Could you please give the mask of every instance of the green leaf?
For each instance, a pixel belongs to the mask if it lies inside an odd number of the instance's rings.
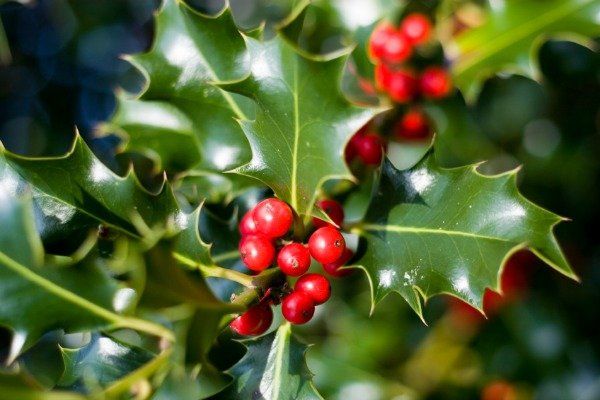
[[[46,392],[44,391],[29,380],[26,376],[9,373],[0,372],[0,400],[13,400],[17,399],[22,400],[85,400],[84,396],[74,393],[60,391]]]
[[[153,194],[145,190],[131,171],[125,178],[115,174],[98,160],[78,134],[70,151],[65,156],[45,158],[28,158],[11,153],[0,147],[0,190],[13,194],[21,193],[30,184],[34,199],[45,215],[64,223],[77,218],[79,212],[98,221],[134,236],[139,236],[136,224],[139,217],[147,227],[164,226],[175,221],[179,211],[176,201],[169,186],[165,185],[158,194]]]
[[[308,369],[304,358],[307,347],[297,340],[291,333],[291,326],[285,323],[277,331],[257,339],[243,341],[248,349],[244,357],[228,371],[236,380],[217,398],[228,399],[267,399],[271,400],[322,399],[312,383],[312,374]]]
[[[456,83],[469,97],[473,97],[478,78],[485,77],[509,67],[516,68],[521,72],[532,74],[532,64],[530,60],[531,47],[540,37],[562,33],[575,33],[593,37],[600,34],[600,27],[597,22],[596,17],[600,11],[600,3],[596,0],[508,0],[491,9],[484,24],[474,29],[468,30],[457,37],[450,54],[455,54],[452,70],[454,74]]]
[[[235,25],[228,7],[215,16],[204,15],[192,9],[182,1],[166,0],[155,19],[157,29],[155,41],[150,51],[144,54],[133,56],[128,59],[145,75],[147,85],[142,95],[136,99],[127,99],[124,95],[119,98],[118,109],[110,125],[124,132],[127,138],[124,151],[142,152],[159,163],[160,168],[165,168],[169,171],[225,171],[247,162],[251,156],[247,141],[235,119],[245,119],[253,116],[253,103],[246,98],[228,93],[216,87],[212,83],[235,81],[243,78],[248,72],[249,58],[243,38]]]
[[[222,86],[226,90],[242,94],[255,100],[258,105],[257,115],[255,121],[239,121],[251,145],[253,156],[251,162],[238,168],[234,172],[256,178],[271,187],[277,196],[290,204],[298,214],[311,215],[318,190],[325,181],[336,178],[353,179],[343,159],[344,146],[351,136],[376,113],[375,109],[361,108],[350,104],[340,91],[341,76],[348,54],[332,55],[327,58],[310,57],[301,53],[280,36],[263,43],[247,37],[247,42],[252,62],[250,75],[242,81]]]
[[[155,354],[141,348],[126,344],[110,337],[94,334],[88,344],[80,348],[74,349],[60,348],[65,369],[58,386],[86,393],[101,389],[122,378],[154,359]]]
[[[221,391],[230,383],[230,379],[210,365],[206,364],[201,366],[200,371],[187,371],[182,367],[173,368],[151,398],[154,400],[170,400],[174,399],[181,400],[198,400],[207,398]]]
[[[374,196],[364,221],[354,230],[366,240],[366,249],[356,264],[365,270],[372,286],[373,306],[391,292],[398,292],[422,318],[421,297],[425,300],[436,294],[447,293],[454,295],[481,309],[485,287],[500,291],[498,279],[505,260],[518,249],[528,248],[559,272],[576,279],[552,232],[553,228],[562,218],[531,203],[519,193],[516,184],[516,170],[494,176],[485,176],[478,173],[476,165],[450,169],[440,168],[430,151],[416,166],[400,172],[387,159],[383,164],[379,182],[375,185]]]
[[[44,253],[33,219],[31,200],[26,198],[18,200],[3,192],[0,196],[0,219],[2,226],[0,233],[0,311],[0,325],[6,326],[13,330],[13,338],[9,357],[10,361],[14,360],[24,348],[30,347],[43,333],[56,329],[64,329],[68,331],[78,331],[92,329],[110,329],[126,327],[169,338],[172,336],[168,330],[146,321],[120,315],[114,311],[114,305],[118,304],[121,294],[119,285],[101,269],[87,260],[79,265],[57,267],[44,264]]]
[[[191,307],[201,316],[203,323],[202,330],[195,333],[193,340],[199,341],[196,347],[201,349],[198,356],[204,356],[217,336],[220,321],[223,316],[243,310],[243,307],[229,302],[223,302],[216,297],[208,286],[202,273],[203,268],[214,266],[210,253],[211,246],[202,241],[198,229],[201,208],[197,208],[195,212],[181,219],[180,224],[181,231],[169,241],[162,242],[149,251],[147,259],[147,281],[143,300],[153,307],[167,307],[185,304]]]

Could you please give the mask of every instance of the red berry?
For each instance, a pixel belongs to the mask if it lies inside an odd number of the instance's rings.
[[[352,257],[353,253],[350,249],[346,248],[343,253],[341,257],[333,262],[329,263],[323,264],[323,268],[326,272],[332,276],[337,277],[343,277],[349,275],[354,271],[351,269],[341,269]]]
[[[379,135],[373,134],[368,134],[363,136],[359,143],[357,147],[357,152],[359,157],[365,165],[379,165],[381,161],[383,153],[383,148],[384,144],[382,140]]]
[[[253,210],[250,210],[244,215],[239,224],[239,232],[240,232],[242,236],[253,235],[257,233],[256,226],[256,225],[253,218]]]
[[[429,39],[432,27],[429,19],[425,15],[418,13],[412,13],[405,17],[401,24],[400,29],[406,38],[414,45],[420,44],[427,41]]]
[[[265,269],[271,265],[275,256],[275,248],[272,242],[266,237],[262,235],[254,235],[243,237],[239,245],[239,249],[242,261],[251,270],[259,272]]]
[[[357,132],[352,136],[345,149],[345,159],[348,164],[352,162],[352,161],[357,155],[357,148],[358,144],[362,139],[363,135],[364,127]]]
[[[254,207],[253,218],[258,232],[268,237],[273,238],[284,236],[290,229],[292,225],[293,219],[292,211],[286,203],[276,198],[270,198],[262,201]]]
[[[401,63],[410,57],[412,53],[412,46],[409,40],[405,37],[403,33],[395,29],[388,37],[383,50],[382,59],[384,62],[392,64],[397,64]]]
[[[429,122],[425,114],[421,111],[417,109],[412,109],[407,112],[395,126],[394,131],[395,136],[399,139],[422,139],[428,137],[430,133],[430,129]]]
[[[391,98],[398,103],[405,103],[411,101],[415,96],[417,92],[417,81],[413,72],[406,69],[391,72],[387,80],[387,85],[386,89]]]
[[[515,388],[509,383],[505,381],[494,381],[487,384],[483,389],[481,395],[481,400],[515,400],[520,397],[517,392]]]
[[[374,60],[378,61],[381,60],[384,55],[386,45],[389,37],[393,34],[395,30],[393,26],[387,22],[383,22],[379,23],[370,36],[368,48],[370,57]]]
[[[440,67],[428,67],[422,74],[420,80],[420,89],[423,95],[426,97],[434,99],[438,99],[446,97],[452,89],[452,83],[451,78],[447,71]]]
[[[285,319],[293,324],[303,324],[309,321],[314,314],[315,308],[313,301],[309,295],[300,291],[295,291],[283,298],[282,305],[282,313]]]
[[[344,211],[340,203],[334,200],[326,199],[317,202],[317,206],[323,210],[337,226],[341,226],[343,222],[344,218]],[[312,219],[314,227],[331,226],[331,224],[321,219],[317,218]]]
[[[329,298],[331,294],[331,288],[328,280],[322,275],[313,273],[309,273],[299,278],[295,284],[294,289],[296,292],[300,291],[309,295],[315,305],[319,305],[325,303]]]
[[[270,326],[273,320],[273,312],[271,307],[267,304],[262,303],[250,308],[231,322],[230,325],[231,329],[238,334],[243,335],[259,335],[265,332]]]
[[[375,76],[375,81],[377,89],[382,90],[380,91],[385,91],[389,88],[390,78],[393,72],[386,64],[379,64],[375,66],[374,74]]]
[[[346,149],[344,151],[344,158],[346,159],[346,163],[350,164],[354,158],[356,158],[357,153],[356,152],[356,143],[360,135],[357,133],[355,133],[350,140],[346,145]]]
[[[309,240],[309,249],[310,253],[314,259],[321,263],[329,263],[338,259],[343,253],[346,247],[344,238],[340,232],[336,229],[328,226],[326,227],[322,227],[316,230],[311,236]]]
[[[284,246],[280,251],[277,257],[277,263],[282,272],[287,275],[296,277],[304,274],[309,269],[311,262],[309,250],[303,245],[299,243],[291,243]]]

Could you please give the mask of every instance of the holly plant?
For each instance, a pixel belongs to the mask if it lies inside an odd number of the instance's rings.
[[[214,13],[182,0],[164,0],[153,17],[153,44],[146,52],[124,55],[132,81],[144,82],[137,91],[116,87],[117,106],[111,118],[96,125],[94,134],[119,138],[118,153],[131,164],[126,173],[117,173],[106,165],[76,130],[70,149],[63,156],[27,157],[1,147],[0,153],[0,323],[10,337],[0,376],[0,399],[322,399],[305,358],[310,346],[300,327],[328,317],[323,305],[362,280],[369,289],[363,314],[376,314],[383,298],[399,295],[425,324],[424,306],[432,296],[447,294],[483,312],[485,290],[501,292],[500,276],[511,257],[525,248],[563,276],[577,279],[552,230],[566,219],[533,203],[518,191],[519,168],[485,174],[480,163],[446,168],[437,155],[450,151],[439,109],[453,127],[461,123],[448,106],[455,100],[467,111],[483,77],[514,67],[535,77],[528,55],[542,34],[566,31],[584,36],[597,34],[598,2],[582,0],[508,1],[473,27],[463,22],[456,2],[380,2],[380,15],[367,26],[336,26],[345,41],[334,49],[319,45],[318,30],[310,30],[307,16],[317,8],[340,7],[335,1],[293,2],[282,20],[253,29],[240,28],[229,5]],[[398,150],[407,146],[417,150],[410,156]],[[152,168],[141,168],[141,159]]]

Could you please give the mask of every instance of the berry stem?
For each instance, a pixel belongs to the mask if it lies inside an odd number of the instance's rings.
[[[241,292],[232,296],[231,302],[234,304],[240,305],[247,309],[261,299],[268,288],[282,286],[286,281],[285,275],[277,268],[270,268],[251,278],[252,284]],[[221,321],[219,328],[220,331],[228,327],[230,322],[237,316],[235,315],[226,315]]]
[[[253,280],[257,278],[237,271],[221,267],[215,264],[211,265],[206,265],[197,263],[190,259],[182,256],[174,252],[174,257],[180,262],[192,268],[198,268],[205,277],[213,277],[225,279],[239,283],[246,287],[250,288],[254,287]]]
[[[221,267],[216,265],[210,266],[199,265],[199,268],[205,277],[210,277],[226,279],[231,281],[236,282],[246,287],[250,288],[254,287],[253,281],[254,277],[234,270]]]

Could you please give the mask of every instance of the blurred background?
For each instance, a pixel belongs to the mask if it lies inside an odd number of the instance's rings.
[[[427,108],[436,126],[438,156],[446,167],[489,159],[482,169],[490,174],[523,165],[520,175],[520,190],[533,201],[573,221],[558,226],[557,235],[582,282],[569,281],[527,253],[519,253],[510,261],[502,280],[505,297],[489,293],[486,299],[487,320],[464,304],[440,295],[426,306],[426,327],[398,296],[388,296],[370,318],[368,285],[360,274],[334,284],[334,299],[321,309],[314,322],[297,331],[306,342],[315,344],[307,354],[317,387],[326,399],[355,400],[462,399],[507,400],[527,399],[560,400],[600,400],[600,244],[596,230],[600,222],[600,113],[600,41],[584,42],[577,37],[546,37],[531,51],[536,80],[517,74],[504,73],[484,79],[475,97],[468,102],[459,94]],[[11,151],[34,156],[63,154],[69,147],[76,127],[97,155],[114,170],[122,173],[133,157],[116,152],[120,141],[116,136],[94,137],[95,126],[111,117],[115,107],[115,90],[139,86],[128,64],[119,56],[149,50],[154,30],[152,16],[160,1],[124,0],[52,0],[21,2],[0,0],[0,141]],[[316,0],[307,15],[297,42],[311,52],[325,53],[358,40],[356,33],[405,4],[392,0]],[[481,23],[491,8],[487,1],[422,1],[409,4],[438,17],[438,28],[442,44],[456,32]],[[273,27],[290,12],[293,1],[278,0],[230,0],[238,27],[250,30],[266,20],[266,36],[272,35]],[[428,143],[397,143],[390,155],[396,165],[409,166]],[[218,1],[194,0],[188,3],[204,12],[217,12],[223,5]],[[134,160],[140,172],[149,161],[141,157]]]

